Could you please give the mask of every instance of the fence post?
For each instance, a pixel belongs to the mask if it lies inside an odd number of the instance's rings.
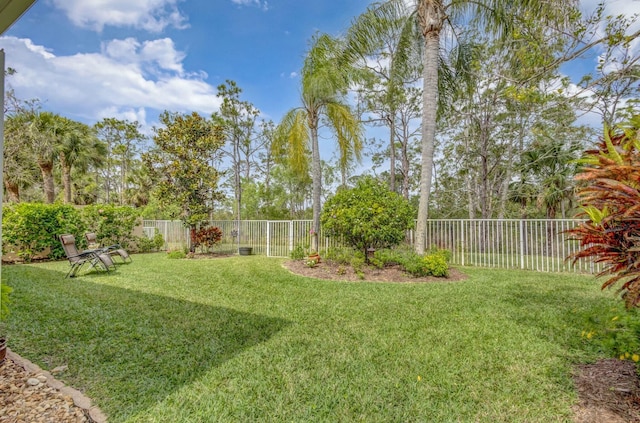
[[[294,247],[294,224],[293,220],[290,220],[289,223],[289,251],[290,253],[293,251]]]
[[[267,221],[266,224],[267,225],[266,232],[266,256],[270,258],[270,221]]]
[[[521,269],[525,270],[525,244],[524,229],[525,231],[524,224],[524,220],[520,219],[520,253]]]
[[[464,266],[465,264],[465,232],[464,223],[461,219],[460,223],[461,225],[461,265]]]

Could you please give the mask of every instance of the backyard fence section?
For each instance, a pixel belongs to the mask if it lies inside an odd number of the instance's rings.
[[[569,271],[588,272],[600,271],[600,267],[587,260],[581,260],[574,264],[564,258],[579,249],[578,242],[569,239],[566,231],[577,226],[582,221],[565,219],[547,220],[495,219],[470,219],[466,220],[428,220],[427,225],[426,241],[427,249],[442,248],[452,251],[452,264],[502,268],[511,268],[553,272]],[[214,248],[217,252],[236,253],[239,247],[251,247],[253,253],[273,257],[287,257],[294,248],[301,246],[308,249],[311,241],[312,220],[276,221],[259,220],[248,221],[213,220],[210,225],[219,227],[223,234],[222,242]],[[151,238],[157,233],[162,234],[166,249],[178,249],[188,247],[190,240],[188,229],[179,221],[144,220],[144,234]],[[343,246],[337,239],[325,237],[322,231],[319,235],[320,250]]]

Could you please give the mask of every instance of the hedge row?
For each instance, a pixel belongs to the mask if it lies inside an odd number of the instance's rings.
[[[16,254],[25,261],[31,261],[36,254],[49,250],[48,258],[53,259],[65,258],[65,254],[58,237],[62,234],[73,234],[76,238],[78,249],[86,248],[85,232],[96,232],[100,244],[104,245],[121,244],[124,248],[128,248],[136,241],[132,231],[140,218],[138,211],[130,207],[106,205],[94,205],[78,208],[69,205],[20,203],[13,205],[4,206],[2,222],[3,253],[12,252]]]

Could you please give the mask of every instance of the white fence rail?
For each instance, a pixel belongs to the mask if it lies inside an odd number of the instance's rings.
[[[578,225],[582,221],[563,219],[552,220],[477,219],[473,220],[428,220],[426,242],[427,248],[443,248],[452,251],[452,264],[488,267],[524,269],[551,272],[564,272],[568,271],[587,272],[599,271],[599,267],[588,260],[581,260],[574,264],[565,260],[568,255],[578,250],[578,244],[567,236],[566,231]],[[275,257],[287,257],[295,246],[309,247],[312,222],[308,220],[280,221],[243,221],[239,222],[226,220],[209,222],[222,230],[223,238],[215,251],[235,253],[240,246],[253,248],[253,253]],[[162,234],[166,249],[181,249],[189,244],[188,230],[178,221],[144,220],[144,233],[150,238],[156,233]],[[325,237],[320,232],[321,250],[341,245],[338,240]]]

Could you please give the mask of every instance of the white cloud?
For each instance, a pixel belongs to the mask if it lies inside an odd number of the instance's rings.
[[[75,25],[100,31],[106,26],[125,27],[131,27],[153,32],[160,32],[169,25],[180,29],[186,27],[186,18],[177,7],[177,3],[182,0],[52,0],[54,6],[66,13],[68,17]]]
[[[291,72],[289,76],[291,78],[296,78],[298,75],[298,73],[296,72]]]
[[[183,72],[182,61],[185,57],[183,53],[176,50],[173,41],[169,38],[147,41],[141,43],[133,38],[129,38],[121,40],[112,40],[102,44],[102,53],[115,61],[125,64],[135,64],[141,67],[149,65],[160,70],[177,72],[176,73],[182,76]]]
[[[11,37],[1,37],[0,47],[6,50],[6,65],[17,70],[16,74],[8,78],[7,82],[14,88],[18,97],[22,99],[40,98],[46,109],[57,111],[63,110],[68,117],[81,120],[96,121],[106,116],[134,118],[144,125],[148,114],[156,114],[163,110],[182,112],[195,111],[206,115],[218,109],[220,104],[215,87],[207,83],[205,73],[185,74],[181,61],[185,55],[175,50],[171,39],[162,39],[140,43],[136,39],[113,40],[104,44],[101,53],[76,54],[69,56],[58,56],[41,46],[34,45],[30,40]]]
[[[232,3],[244,6],[256,6],[266,11],[269,9],[268,2],[264,0],[230,0],[233,2]]]

